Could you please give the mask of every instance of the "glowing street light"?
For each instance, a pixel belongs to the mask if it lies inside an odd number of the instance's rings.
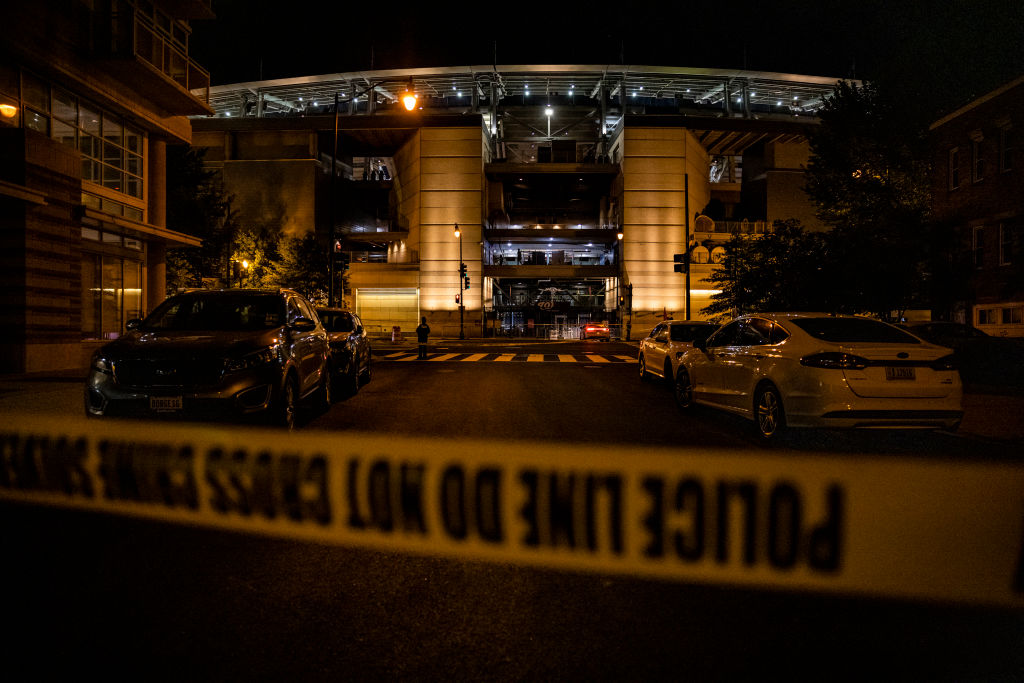
[[[412,88],[411,79],[409,84],[406,88],[401,99],[407,111],[411,111],[416,108],[418,98]]]
[[[458,301],[460,316],[460,327],[459,340],[464,339],[464,300],[465,294],[464,287],[464,283],[466,275],[466,267],[463,262],[462,239],[462,234],[457,223],[454,226],[454,235],[459,241],[459,260]]]

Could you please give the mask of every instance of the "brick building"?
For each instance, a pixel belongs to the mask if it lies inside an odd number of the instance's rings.
[[[933,157],[932,197],[934,218],[939,224],[951,227],[958,246],[954,271],[964,274],[952,307],[951,317],[973,325],[988,333],[1003,336],[1024,336],[1024,154],[1019,146],[1024,122],[1024,77],[1020,77],[954,111],[931,125]]]
[[[213,113],[208,106],[209,75],[188,57],[189,19],[213,18],[210,0],[108,0],[37,0],[31,3],[5,2],[0,7],[0,259],[0,373],[83,368],[94,348],[124,331],[124,322],[149,310],[165,296],[165,253],[166,247],[199,245],[198,239],[165,228],[165,145],[191,142],[189,115]]]

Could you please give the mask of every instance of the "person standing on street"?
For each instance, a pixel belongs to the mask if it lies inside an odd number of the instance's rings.
[[[416,329],[419,347],[418,348],[418,360],[427,360],[426,351],[427,347],[426,346],[430,329],[426,322],[425,316],[421,318],[421,323]]]

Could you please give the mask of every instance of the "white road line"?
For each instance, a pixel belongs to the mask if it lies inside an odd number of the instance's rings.
[[[516,354],[503,354],[494,360],[497,361],[510,361],[514,358]]]
[[[558,357],[559,362],[577,362],[573,355],[563,354],[559,354]]]
[[[544,354],[529,354],[527,358],[527,362],[544,362]]]
[[[396,358],[406,355],[407,352],[395,352],[397,353],[392,353],[382,357],[385,359]]]
[[[461,360],[463,361],[477,361],[483,358],[489,354],[483,353],[476,353],[478,354],[473,354]]]
[[[636,362],[637,358],[633,356],[617,355],[614,356],[614,357],[625,361],[629,361]]]
[[[608,359],[602,356],[594,354],[586,354],[587,358],[594,362],[605,363],[611,362]]]
[[[444,354],[440,356],[430,359],[432,361],[445,361],[455,357],[461,354],[455,353],[450,353],[448,354]]]

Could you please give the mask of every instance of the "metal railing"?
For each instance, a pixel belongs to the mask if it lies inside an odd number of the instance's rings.
[[[169,37],[163,36],[136,14],[134,22],[134,53],[207,105],[209,101],[210,77],[209,72],[190,59],[188,55],[172,43]]]

